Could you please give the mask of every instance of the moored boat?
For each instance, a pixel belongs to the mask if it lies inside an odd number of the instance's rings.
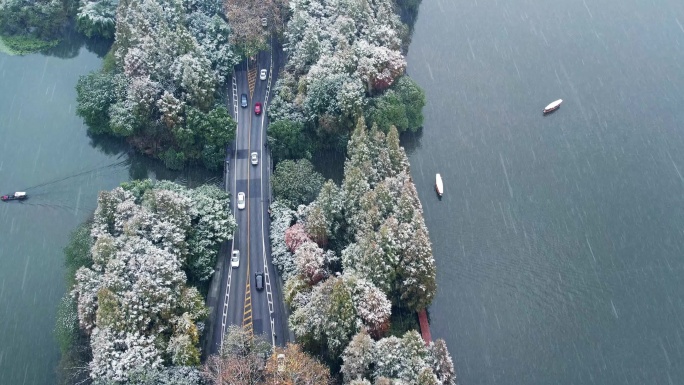
[[[443,194],[443,184],[441,176],[438,172],[436,175],[436,182],[435,186],[437,194],[441,197]]]
[[[563,101],[562,99],[559,99],[551,103],[544,108],[543,113],[545,114],[549,113],[558,109]]]
[[[15,192],[14,194],[10,194],[4,195],[0,197],[0,200],[4,201],[19,200],[23,200],[27,198],[27,196],[25,192]]]

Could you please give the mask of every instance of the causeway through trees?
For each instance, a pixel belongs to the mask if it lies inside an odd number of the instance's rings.
[[[219,349],[228,325],[242,325],[255,334],[262,334],[275,345],[284,346],[288,338],[287,319],[282,298],[278,276],[271,261],[269,233],[270,225],[268,209],[271,199],[270,179],[271,173],[271,159],[265,145],[268,120],[266,113],[271,86],[275,84],[277,71],[273,64],[274,60],[270,52],[261,52],[254,59],[237,66],[229,91],[231,104],[229,108],[238,122],[235,143],[227,152],[226,162],[227,168],[225,185],[232,198],[232,207],[238,228],[231,245],[221,249],[219,278],[220,284],[215,293],[218,297],[211,324],[209,354],[216,354]],[[232,268],[228,262],[230,254],[235,249],[240,250],[240,267]],[[256,272],[264,273],[264,290],[256,290],[255,277]],[[238,209],[236,198],[239,191],[246,194],[245,209]],[[241,94],[247,94],[248,106],[244,108],[238,106]],[[254,106],[258,101],[262,104],[264,112],[257,116],[254,111]],[[250,156],[251,152],[258,152],[258,165],[251,165]],[[266,68],[268,75],[266,80],[259,80],[257,73]]]

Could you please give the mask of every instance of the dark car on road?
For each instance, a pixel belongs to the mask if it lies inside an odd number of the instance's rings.
[[[254,110],[256,115],[260,115],[262,111],[262,106],[260,102],[256,102],[258,103],[255,103],[255,107]]]
[[[246,108],[248,106],[247,95],[245,94],[241,94],[241,106],[242,108]]]
[[[264,286],[264,276],[263,272],[258,272],[256,273],[255,274],[255,284],[256,290],[260,291],[263,290]]]

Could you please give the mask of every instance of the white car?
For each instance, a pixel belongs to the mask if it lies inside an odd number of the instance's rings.
[[[252,152],[251,155],[251,164],[253,165],[257,165],[258,163],[258,153],[256,152]]]
[[[237,208],[241,210],[245,208],[245,196],[244,192],[240,192],[238,193],[237,202]]]
[[[266,80],[267,76],[267,71],[266,69],[262,69],[260,72],[260,80]]]
[[[240,256],[239,250],[234,250],[232,253],[231,262],[231,266],[234,268],[238,268],[239,266],[239,254]]]

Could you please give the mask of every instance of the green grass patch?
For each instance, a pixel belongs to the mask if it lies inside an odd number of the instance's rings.
[[[59,42],[59,40],[44,41],[30,36],[0,36],[0,51],[13,55],[23,55],[37,52],[41,52],[47,49],[55,47]]]

